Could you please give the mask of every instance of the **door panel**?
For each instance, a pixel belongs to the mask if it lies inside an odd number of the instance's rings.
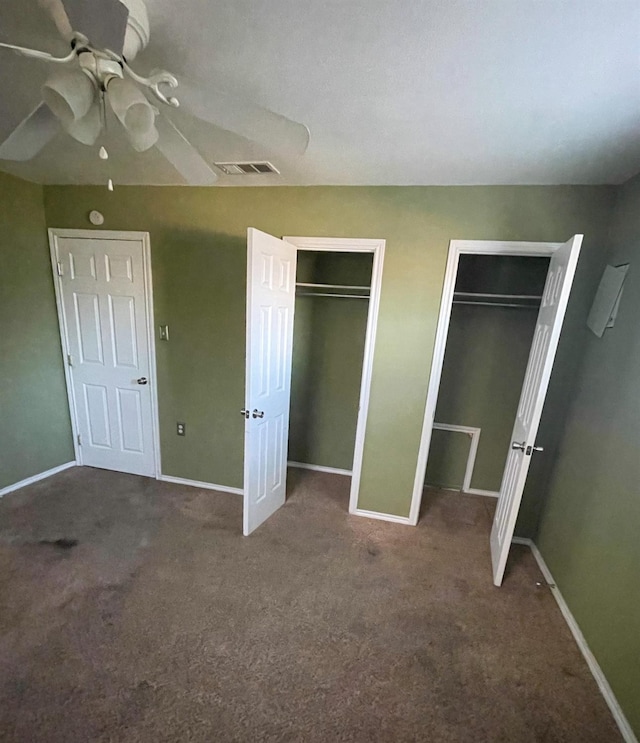
[[[56,258],[62,270],[58,284],[71,363],[70,376],[80,436],[82,464],[150,476],[155,474],[155,453],[153,443],[152,381],[150,376],[149,342],[147,326],[143,247],[142,240],[106,238],[96,233],[95,238],[56,238]],[[141,377],[147,378],[148,384],[138,384]]]
[[[130,256],[122,255],[111,256],[105,255],[106,278],[107,282],[117,281],[133,283],[133,277],[132,264]]]
[[[295,284],[296,248],[290,244],[254,229],[248,229],[246,393],[246,406],[249,416],[245,421],[245,460],[243,530],[245,535],[249,534],[285,502],[287,449],[288,440]]]
[[[83,386],[85,401],[85,413],[89,435],[89,443],[94,446],[111,448],[111,440],[110,431],[111,427],[107,399],[107,388],[104,386],[84,383]]]
[[[103,350],[101,338],[101,326],[99,312],[99,302],[97,294],[73,293],[75,317],[78,335],[78,343],[81,361],[85,363],[94,363],[103,364]]]
[[[582,242],[582,235],[576,235],[555,252],[551,258],[520,399],[508,454],[490,540],[494,580],[495,585],[501,585],[534,447],[565,313]]]
[[[144,428],[142,420],[141,405],[141,395],[138,390],[117,388],[116,392],[118,407],[118,417],[119,431],[122,443],[122,447],[124,451],[143,453],[143,434]]]
[[[138,368],[138,364],[136,337],[135,308],[135,298],[130,296],[119,296],[115,297],[109,296],[110,318],[110,328],[113,340],[113,347],[114,365],[118,367],[127,367]]]

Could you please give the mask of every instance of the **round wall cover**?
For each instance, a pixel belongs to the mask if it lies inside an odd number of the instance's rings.
[[[96,210],[92,210],[89,215],[89,219],[92,224],[98,226],[104,224],[104,216],[100,212]]]

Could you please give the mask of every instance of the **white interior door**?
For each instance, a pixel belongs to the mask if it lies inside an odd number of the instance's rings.
[[[151,387],[155,383],[150,374],[149,341],[146,302],[146,288],[142,239],[110,239],[103,237],[57,237],[54,244],[59,300],[63,316],[68,356],[70,383],[79,436],[81,464],[146,476],[155,476],[155,460]]]
[[[496,587],[501,585],[532,454],[536,451],[535,442],[567,304],[581,247],[583,235],[576,235],[555,252],[551,259],[536,326],[513,431],[490,540],[494,580]]]
[[[243,533],[247,536],[285,502],[290,399],[294,306],[295,302],[296,248],[291,244],[250,227],[248,235],[246,381],[244,475]]]

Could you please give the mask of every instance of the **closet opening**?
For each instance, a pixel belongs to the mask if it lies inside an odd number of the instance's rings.
[[[449,247],[410,512],[409,523],[416,525],[420,516],[425,483],[478,495],[498,495],[495,507],[485,498],[484,509],[491,530],[489,539],[494,585],[501,586],[532,456],[544,456],[544,447],[537,435],[583,237],[576,234],[564,243],[541,243],[452,240]]]
[[[358,501],[367,421],[385,245],[385,240],[340,238],[289,237],[279,238],[249,227],[247,246],[247,339],[245,405],[239,412],[245,420],[243,511],[243,533],[248,536],[286,502],[288,463],[350,476],[348,513],[383,519],[386,515],[358,509]]]
[[[335,490],[336,497],[344,500],[344,508],[353,512],[357,507],[357,491],[354,485],[354,471],[358,476],[358,455],[361,461],[362,452],[356,449],[359,437],[364,434],[368,387],[375,318],[372,305],[372,284],[374,273],[375,251],[332,250],[330,245],[321,250],[303,246],[297,238],[287,238],[297,244],[296,290],[293,329],[291,392],[288,447],[289,487],[293,489],[310,476],[303,471],[314,471],[342,476],[345,480]]]
[[[453,490],[469,494],[498,497],[514,423],[549,265],[549,258],[502,255],[461,255],[459,259],[434,420],[423,486],[433,498],[437,489]],[[423,512],[428,505],[429,498],[423,498]]]

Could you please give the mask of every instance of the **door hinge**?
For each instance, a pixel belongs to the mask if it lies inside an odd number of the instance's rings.
[[[79,433],[77,436],[77,443],[80,447],[82,445],[81,436]]]
[[[70,354],[68,354],[67,357],[68,364],[71,368],[73,365],[73,356]]]
[[[63,276],[63,268],[62,263],[61,261],[57,261],[56,266],[57,264],[57,275],[59,276]]]

